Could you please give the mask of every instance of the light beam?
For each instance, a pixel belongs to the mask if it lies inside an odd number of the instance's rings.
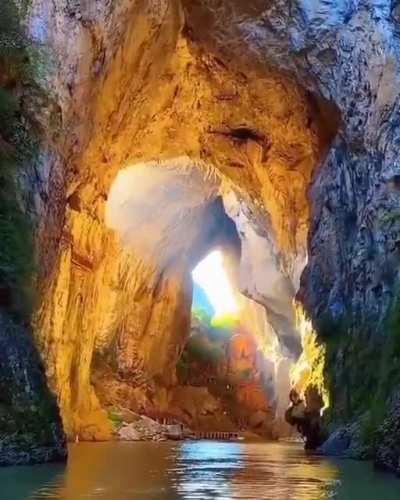
[[[222,316],[228,314],[236,314],[238,311],[238,305],[231,284],[224,266],[222,253],[218,250],[214,250],[205,257],[195,268],[192,272],[193,279],[197,284],[203,288],[215,310],[215,317]]]

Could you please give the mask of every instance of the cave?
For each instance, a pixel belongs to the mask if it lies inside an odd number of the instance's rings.
[[[300,421],[308,420],[324,430],[318,452],[372,460],[383,469],[399,474],[399,248],[400,214],[398,147],[399,62],[397,12],[391,3],[308,2],[217,0],[20,1],[3,0],[0,9],[0,383],[0,465],[29,464],[67,459],[67,450],[83,450],[86,443],[197,438],[206,436],[260,439],[266,455],[283,453],[283,461],[292,459],[290,448],[280,448],[280,439],[298,439],[302,428],[287,412],[303,404]],[[182,456],[191,456],[191,443],[183,442]],[[214,445],[206,444],[204,449],[212,455]]]
[[[120,171],[112,184],[107,199],[105,220],[107,225],[117,233],[127,254],[126,282],[131,294],[127,299],[136,312],[129,321],[114,316],[114,323],[105,328],[94,346],[93,361],[89,368],[90,380],[103,412],[117,414],[132,411],[163,421],[183,422],[193,431],[212,432],[239,431],[251,426],[256,433],[275,439],[291,433],[283,418],[290,386],[290,371],[301,355],[301,337],[295,326],[293,299],[296,291],[288,276],[282,272],[264,234],[268,231],[247,214],[247,206],[241,207],[234,192],[227,189],[222,178],[215,169],[182,157],[163,162],[132,165]],[[200,292],[214,300],[218,312],[206,318],[194,314],[195,300]],[[98,433],[107,432],[107,421],[101,423],[100,411],[97,416],[97,426],[86,424],[78,433],[81,439],[99,438]],[[146,289],[141,279],[132,289],[129,279],[137,279],[138,269],[146,269]],[[219,351],[219,364],[213,365],[200,350],[207,351],[210,358]],[[206,288],[211,273],[216,275],[211,286]],[[208,264],[208,276],[201,276]]]
[[[302,333],[296,325],[297,307],[294,300],[307,259],[307,235],[310,213],[307,194],[314,171],[325,156],[337,126],[337,112],[332,111],[333,125],[324,126],[324,117],[332,106],[326,101],[315,97],[276,70],[260,72],[253,68],[246,78],[240,64],[223,64],[214,50],[193,42],[184,27],[181,8],[166,9],[166,19],[160,25],[151,12],[138,16],[137,24],[127,25],[120,50],[111,60],[100,89],[94,92],[91,107],[93,128],[82,134],[72,148],[78,152],[67,177],[65,210],[54,223],[55,233],[47,233],[45,225],[38,232],[49,238],[40,277],[42,300],[34,318],[38,346],[43,356],[49,382],[58,399],[65,432],[70,440],[108,440],[115,432],[113,419],[109,417],[110,397],[116,393],[138,411],[170,413],[171,388],[176,382],[176,368],[190,325],[191,282],[190,271],[216,241],[230,248],[228,226],[234,224],[240,247],[237,286],[243,296],[259,305],[261,344],[272,346],[267,362],[271,364],[273,413],[281,420],[287,402],[290,372],[296,362],[299,387],[307,386],[312,364],[302,354]],[[145,44],[148,30],[156,29],[159,38],[152,40],[143,60],[134,33],[141,33]],[[319,391],[325,392],[323,379],[315,381]],[[121,93],[115,93],[115,81],[121,81]],[[60,200],[55,202],[57,209],[48,216],[57,217]],[[270,435],[280,435],[271,426]],[[121,60],[130,62],[122,69]],[[164,86],[158,86],[161,73]],[[137,79],[125,80],[132,73]]]

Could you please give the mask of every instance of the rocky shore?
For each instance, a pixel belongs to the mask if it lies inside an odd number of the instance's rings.
[[[127,409],[117,410],[113,409],[109,413],[113,422],[115,430],[115,439],[125,441],[152,441],[181,440],[193,436],[193,432],[189,428],[178,422],[170,423],[161,423],[147,416],[138,414]]]

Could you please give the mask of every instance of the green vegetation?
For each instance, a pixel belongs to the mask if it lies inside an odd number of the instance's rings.
[[[328,409],[325,417],[326,421],[341,422],[345,423],[358,418],[362,423],[361,434],[364,445],[371,450],[375,447],[379,434],[377,430],[386,417],[388,401],[394,390],[400,386],[400,290],[397,290],[387,313],[385,321],[377,327],[382,333],[378,335],[371,331],[373,320],[368,325],[365,320],[353,321],[353,326],[348,319],[335,322],[330,321],[326,318],[316,326],[322,328],[318,332],[326,347],[325,379],[332,397],[332,409]],[[359,326],[365,324],[365,329]]]
[[[231,314],[224,314],[226,315],[211,318],[208,312],[204,309],[195,308],[192,312],[193,317],[197,319],[206,331],[209,338],[212,342],[224,342],[230,339],[235,329],[238,325],[239,321],[237,317]]]
[[[394,210],[392,211],[385,211],[380,215],[379,220],[381,224],[385,224],[390,225],[400,222],[400,210]]]
[[[0,441],[4,439],[12,442],[14,440],[20,441],[20,447],[24,448],[41,444],[54,443],[55,435],[61,429],[58,409],[56,400],[46,386],[45,377],[39,357],[30,334],[22,327],[9,320],[2,317],[0,332]]]
[[[23,207],[23,197],[18,180],[35,159],[37,148],[37,143],[32,125],[23,110],[20,97],[22,85],[34,87],[32,78],[35,71],[34,51],[25,37],[20,24],[21,14],[13,0],[2,0],[0,7],[0,239],[2,243],[0,249],[0,305],[19,316],[29,314],[32,302],[33,244],[31,222]],[[21,3],[24,9],[28,8],[29,2],[25,1]]]
[[[205,309],[201,308],[196,308],[192,310],[192,317],[196,318],[203,326],[207,327],[207,328],[211,326],[211,323],[212,319],[210,315]]]
[[[223,347],[220,343],[212,342],[208,337],[201,334],[193,334],[189,339],[186,348],[189,361],[197,361],[201,363],[205,363],[212,364],[217,363],[224,355],[224,351]]]
[[[192,311],[192,315],[201,324],[193,326],[192,334],[189,338],[181,357],[177,364],[177,375],[179,380],[183,383],[188,380],[190,373],[190,367],[191,363],[195,363],[210,367],[208,368],[216,367],[221,360],[226,356],[226,345],[233,333],[234,329],[238,323],[237,319],[230,315],[225,316],[212,319],[205,309],[197,308]]]
[[[239,322],[238,317],[232,314],[225,314],[225,315],[212,318],[211,325],[214,328],[219,329],[232,330],[236,327],[238,326]]]
[[[118,430],[122,425],[123,421],[122,416],[116,411],[112,409],[111,408],[108,412],[108,418],[111,422],[114,428]]]
[[[363,433],[365,441],[374,446],[378,428],[383,421],[387,413],[387,402],[392,393],[395,388],[400,386],[400,292],[397,290],[386,318],[385,324],[386,340],[383,346],[377,371],[377,389],[371,394],[368,418],[363,429]],[[373,354],[375,359],[378,357],[376,351]]]
[[[363,415],[371,406],[371,401],[374,396],[378,382],[380,355],[375,345],[365,337],[356,337],[354,331],[349,330],[337,338],[330,338],[325,342],[326,352],[325,378],[332,399],[331,403],[333,408],[328,411],[327,418],[331,417],[333,421],[345,423],[354,418]]]
[[[33,304],[33,285],[34,259],[32,225],[29,214],[29,192],[22,187],[28,185],[37,162],[38,141],[31,110],[36,97],[41,97],[41,106],[45,101],[44,94],[35,80],[42,67],[39,54],[26,38],[20,22],[29,5],[29,0],[0,0],[0,7],[0,307],[1,311],[0,344],[0,439],[3,452],[0,461],[7,460],[7,448],[11,449],[11,456],[15,451],[26,453],[26,457],[40,454],[40,446],[48,447],[46,454],[58,459],[65,456],[64,439],[56,398],[48,390],[42,364],[34,343],[28,320]]]
[[[218,363],[223,359],[225,355],[224,344],[220,342],[214,342],[206,335],[200,332],[197,332],[190,336],[180,359],[177,364],[176,371],[178,379],[183,385],[188,381],[191,374],[191,365],[193,364],[198,366],[206,367],[212,370],[217,367]]]

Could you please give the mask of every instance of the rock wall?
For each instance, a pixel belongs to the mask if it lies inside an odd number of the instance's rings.
[[[44,108],[57,124],[43,127],[40,182],[32,188],[37,225],[40,307],[35,317],[35,334],[52,390],[57,394],[67,434],[96,439],[109,437],[111,429],[91,384],[93,354],[123,378],[137,377],[137,387],[151,388],[156,381],[168,386],[174,383],[173,367],[187,334],[190,291],[187,261],[158,264],[152,255],[142,253],[143,234],[135,245],[135,223],[128,242],[105,224],[106,204],[118,172],[138,165],[174,167],[190,180],[194,163],[207,180],[206,199],[221,196],[226,212],[236,224],[242,245],[240,290],[263,305],[283,355],[296,358],[304,348],[302,377],[329,395],[331,421],[354,419],[371,407],[384,406],[398,378],[397,306],[399,209],[399,170],[396,152],[398,101],[398,8],[395,2],[296,1],[224,1],[122,0],[118,2],[75,2],[32,0],[27,27],[32,37],[52,56],[43,78],[52,96]],[[185,213],[177,211],[157,236],[162,252],[175,247],[167,240],[198,220],[189,207]],[[298,300],[311,320],[304,319],[301,339],[292,302],[302,276]],[[193,233],[179,251],[188,252],[196,237]],[[382,418],[372,418],[369,429],[375,429]]]
[[[399,62],[398,31],[398,6],[396,2],[295,2],[275,1],[266,6],[264,2],[209,2],[187,2],[186,7],[190,26],[196,37],[219,53],[241,59],[245,66],[248,53],[262,65],[267,64],[287,70],[312,91],[332,102],[340,114],[340,128],[327,157],[315,176],[310,194],[312,208],[308,264],[303,275],[299,298],[312,318],[317,334],[317,342],[326,345],[325,375],[331,399],[331,417],[333,421],[354,419],[370,408],[369,425],[364,431],[370,441],[374,441],[374,431],[382,420],[387,399],[398,383],[398,325],[397,321],[398,253],[397,247],[399,198],[397,184],[399,169],[396,154],[398,135],[397,131]],[[207,31],[198,29],[197,18],[213,27]],[[317,362],[316,379],[320,379],[321,363]],[[328,126],[333,122],[332,115],[325,115]]]
[[[291,301],[305,256],[309,212],[306,194],[313,170],[326,147],[329,134],[322,127],[320,106],[288,76],[269,68],[253,68],[247,73],[230,61],[226,61],[191,37],[180,3],[164,0],[148,2],[139,1],[101,2],[95,5],[57,2],[50,5],[40,0],[34,0],[31,7],[28,27],[33,37],[51,53],[52,62],[46,75],[58,107],[59,130],[53,132],[43,161],[47,173],[45,202],[41,200],[38,245],[42,272],[39,283],[42,299],[35,321],[36,340],[45,363],[51,388],[57,393],[65,428],[70,437],[106,439],[112,430],[91,385],[93,354],[105,358],[119,376],[136,378],[138,386],[151,387],[155,379],[167,385],[173,382],[173,358],[177,359],[187,329],[190,288],[182,264],[160,269],[149,259],[122,248],[119,237],[105,226],[105,205],[116,174],[122,167],[162,159],[166,165],[183,156],[211,167],[224,180],[220,195],[234,193],[232,209],[240,203],[237,213],[245,212],[248,230],[269,238],[268,249],[272,266],[277,268],[277,294],[282,285],[288,289],[284,304],[274,304],[267,291],[247,291],[267,306],[270,301],[270,317],[277,325],[282,340],[295,337]]]
[[[2,312],[0,319],[0,432],[1,439],[0,448],[0,465],[31,464],[53,461],[64,461],[67,455],[65,435],[62,430],[61,420],[55,397],[48,391],[43,368],[37,351],[32,341],[32,335],[29,330],[16,324]]]
[[[41,186],[39,171],[40,142],[43,125],[48,125],[45,111],[52,108],[51,99],[40,82],[38,63],[41,59],[40,51],[34,46],[26,35],[23,25],[25,3],[6,0],[0,4],[0,235],[1,242],[0,257],[0,465],[37,463],[51,461],[65,461],[67,453],[65,437],[55,397],[48,389],[43,366],[34,342],[29,320],[36,298],[34,282],[36,273],[33,230],[38,227],[38,214],[34,208]]]

